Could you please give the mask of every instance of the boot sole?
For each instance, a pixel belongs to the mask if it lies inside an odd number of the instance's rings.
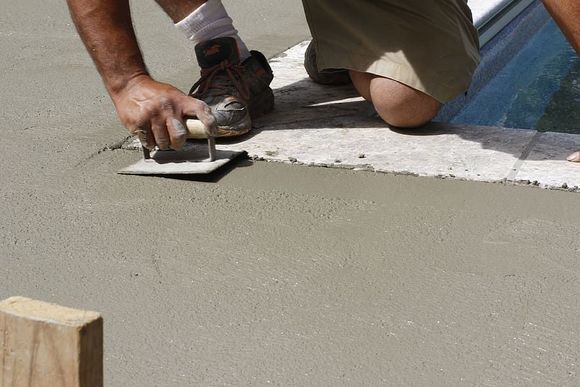
[[[274,95],[272,89],[268,87],[268,88],[258,95],[254,97],[248,106],[249,113],[248,122],[242,124],[238,127],[234,128],[230,127],[218,127],[217,133],[217,137],[234,137],[243,135],[249,132],[252,128],[252,120],[271,112],[274,108]]]

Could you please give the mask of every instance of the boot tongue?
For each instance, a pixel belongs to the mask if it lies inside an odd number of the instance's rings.
[[[233,64],[239,64],[239,55],[236,40],[231,37],[224,37],[222,38],[218,38],[197,44],[195,50],[198,63],[201,68],[210,68],[226,60]]]

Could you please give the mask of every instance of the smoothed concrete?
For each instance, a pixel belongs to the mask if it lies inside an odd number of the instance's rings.
[[[214,182],[120,176],[114,172],[139,158],[139,153],[116,149],[125,137],[99,80],[68,22],[62,3],[7,0],[0,15],[0,71],[2,111],[0,157],[0,300],[16,294],[102,313],[105,323],[105,377],[108,386],[281,385],[461,385],[577,385],[580,349],[580,195],[573,193],[500,185],[245,161]],[[147,51],[152,69],[186,86],[188,65],[171,62],[175,70],[164,73],[161,58],[178,60],[182,54],[168,36],[167,42]],[[148,33],[171,31],[152,3],[144,3],[138,17],[146,16]],[[277,17],[282,12],[300,17],[299,4],[279,1],[270,11],[269,30],[281,32]],[[279,37],[279,52],[295,42],[290,38]],[[238,26],[246,32],[254,27],[248,24]]]

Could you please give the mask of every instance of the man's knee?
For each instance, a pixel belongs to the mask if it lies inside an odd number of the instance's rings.
[[[401,83],[388,78],[381,77],[371,74],[351,71],[351,78],[355,86],[361,95],[366,99],[372,102],[377,112],[384,121],[393,126],[404,128],[411,128],[420,126],[429,122],[437,113],[441,107],[441,103],[432,97],[426,94]]]
[[[405,98],[397,101],[385,101],[378,99],[373,99],[373,104],[378,114],[387,124],[400,128],[414,128],[419,127],[428,123],[435,117],[439,110],[441,105],[435,100],[431,101],[413,98]]]
[[[384,121],[390,125],[401,128],[413,128],[421,126],[431,121],[436,115],[441,108],[441,104],[431,96],[401,84],[393,85],[391,81],[384,90],[380,88],[381,81],[376,85],[371,85],[371,94],[372,102],[378,114]]]

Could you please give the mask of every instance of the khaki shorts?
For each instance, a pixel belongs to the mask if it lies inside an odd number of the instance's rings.
[[[478,33],[472,23],[471,12],[465,0],[302,0],[315,45],[319,69],[341,68],[370,73],[390,78],[430,95],[442,103],[446,102],[467,90],[479,59],[479,48]]]

